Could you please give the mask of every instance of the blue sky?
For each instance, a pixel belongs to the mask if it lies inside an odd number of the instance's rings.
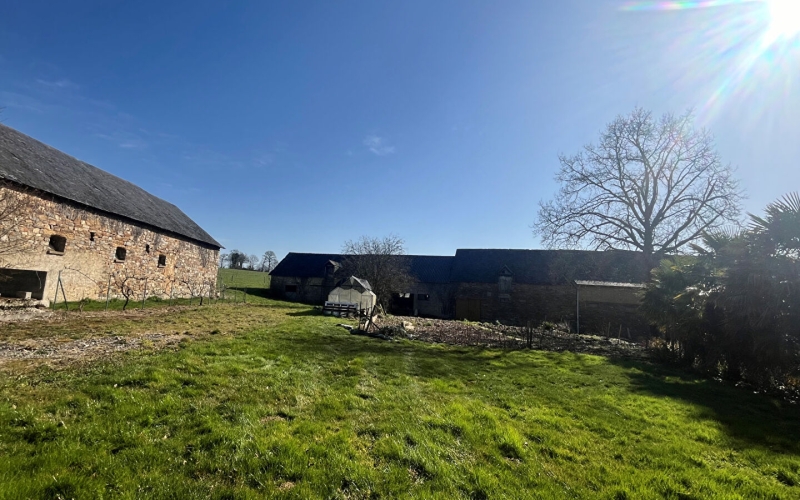
[[[575,153],[616,116],[641,106],[657,113],[696,110],[699,124],[713,131],[721,157],[735,167],[747,193],[746,210],[759,212],[765,204],[800,185],[800,44],[795,37],[755,51],[770,21],[766,2],[732,2],[717,8],[668,10],[610,0],[334,2],[129,2],[101,0],[78,2],[21,2],[5,6],[0,21],[0,104],[4,123],[72,155],[122,177],[179,206],[225,246],[259,254],[270,248],[281,257],[288,251],[337,252],[346,239],[393,233],[404,237],[409,253],[450,255],[458,248],[538,248],[540,244],[530,231],[539,200],[553,195],[558,153]]]

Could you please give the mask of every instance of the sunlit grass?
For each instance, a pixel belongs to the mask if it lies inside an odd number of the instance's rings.
[[[184,342],[179,350],[153,353],[131,352],[101,363],[58,371],[43,368],[28,374],[0,374],[0,498],[181,498],[797,498],[800,494],[800,417],[795,406],[652,366],[568,353],[516,352],[435,346],[412,342],[391,343],[352,335],[334,325],[339,319],[318,316],[303,306],[264,301],[266,305],[197,307],[111,327],[129,332],[191,324],[186,330],[204,332],[231,323],[234,327]],[[89,327],[79,318],[65,320],[75,331]]]
[[[228,287],[242,289],[246,288],[251,289],[269,289],[270,283],[270,275],[267,273],[248,270],[219,268],[218,273],[218,280],[223,283]]]

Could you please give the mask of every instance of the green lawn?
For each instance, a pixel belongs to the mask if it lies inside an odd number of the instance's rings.
[[[48,331],[52,335],[84,336],[184,329],[194,337],[173,351],[122,353],[113,359],[64,369],[0,370],[0,498],[606,498],[613,499],[800,498],[800,411],[793,405],[654,366],[568,353],[487,350],[429,345],[410,341],[388,342],[351,335],[335,325],[340,319],[319,316],[307,307],[263,300],[261,305],[220,304],[130,316],[72,314]],[[10,337],[45,335],[43,326],[31,321],[20,325]]]
[[[218,279],[225,283],[226,287],[241,289],[268,289],[270,285],[270,277],[268,273],[247,270],[235,269],[230,269],[220,268],[218,271]]]

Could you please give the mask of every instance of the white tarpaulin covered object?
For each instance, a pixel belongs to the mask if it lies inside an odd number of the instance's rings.
[[[359,309],[370,309],[374,307],[376,303],[376,295],[372,292],[370,284],[365,280],[352,276],[341,281],[337,285],[328,295],[328,302],[335,303],[342,303],[357,304]]]

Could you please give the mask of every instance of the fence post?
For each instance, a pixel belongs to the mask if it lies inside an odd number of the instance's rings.
[[[63,281],[62,281],[59,273],[59,281],[58,285],[60,286],[65,305],[66,310],[69,311],[69,308],[63,285]]]
[[[145,278],[144,290],[143,294],[142,305],[142,309],[143,311],[145,307],[145,303],[147,295],[147,278]]]
[[[576,285],[576,334],[580,335],[580,285]]]
[[[110,297],[110,290],[111,274],[109,274],[107,286],[107,294],[105,308],[106,312],[108,310]]]
[[[54,311],[57,303],[59,286],[61,279],[61,271],[59,271],[56,285],[55,289],[55,293],[52,308]]]
[[[171,289],[170,296],[169,305],[172,306],[174,291],[174,283],[173,281],[171,285]]]

